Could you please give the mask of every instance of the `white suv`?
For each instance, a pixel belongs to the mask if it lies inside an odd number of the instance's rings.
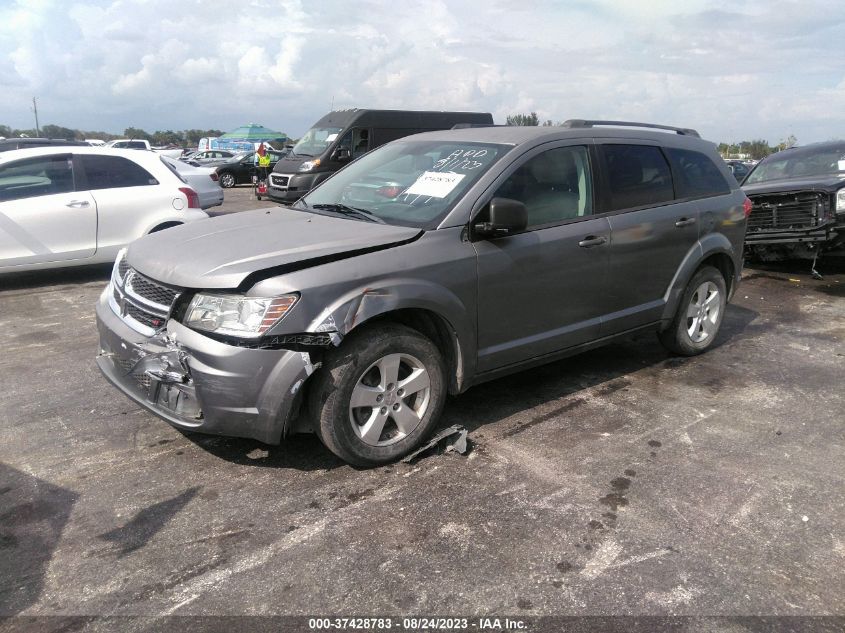
[[[97,263],[113,261],[118,251],[129,242],[149,233],[208,217],[201,209],[197,193],[168,168],[154,152],[74,146],[14,150],[0,154],[0,273]]]

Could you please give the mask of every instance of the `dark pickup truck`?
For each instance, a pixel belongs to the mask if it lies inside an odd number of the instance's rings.
[[[759,163],[744,181],[742,187],[752,203],[752,211],[749,217],[746,238],[746,249],[751,257],[765,261],[793,258],[816,258],[820,252],[831,253],[841,252],[845,239],[845,141],[832,141],[792,148],[773,154]]]

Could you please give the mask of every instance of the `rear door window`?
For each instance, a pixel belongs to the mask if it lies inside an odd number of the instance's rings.
[[[92,190],[156,185],[159,184],[155,177],[139,165],[124,157],[116,156],[80,155],[80,158],[87,178],[88,188]]]
[[[601,145],[608,179],[608,210],[612,211],[649,206],[653,206],[672,201],[674,197],[673,181],[669,165],[660,149],[656,146],[627,144],[608,144]]]
[[[17,161],[0,167],[0,201],[6,201],[41,196],[65,193],[74,191],[74,186],[72,162],[70,155],[51,155]]]
[[[730,187],[720,171],[706,155],[699,152],[674,148],[666,148],[666,152],[672,165],[675,176],[675,185],[678,198],[696,198],[723,195],[730,192]],[[741,170],[744,166],[737,164],[735,166],[737,177],[741,177],[745,174]]]

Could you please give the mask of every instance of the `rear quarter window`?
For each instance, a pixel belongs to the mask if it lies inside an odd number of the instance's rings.
[[[730,192],[730,187],[720,171],[709,157],[701,152],[672,148],[667,148],[666,152],[675,174],[675,187],[678,198],[688,198],[709,197],[727,194]]]
[[[157,179],[141,166],[124,157],[112,156],[82,155],[80,157],[87,179],[89,190],[157,185]]]

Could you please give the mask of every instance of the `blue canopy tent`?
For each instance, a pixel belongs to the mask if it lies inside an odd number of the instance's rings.
[[[251,151],[255,148],[255,144],[263,142],[275,142],[282,145],[289,140],[286,134],[282,132],[275,131],[258,124],[251,123],[239,127],[215,139],[209,139],[209,149],[218,149]]]

